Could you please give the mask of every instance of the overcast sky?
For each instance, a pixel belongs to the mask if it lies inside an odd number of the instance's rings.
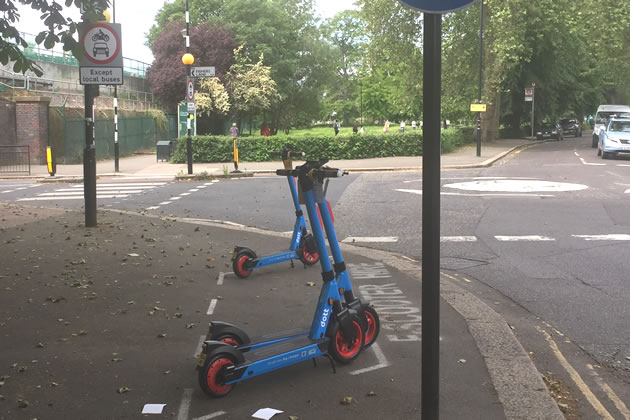
[[[155,16],[164,3],[169,0],[117,0],[116,5],[116,22],[122,24],[123,56],[149,63],[153,61],[153,57],[149,48],[144,45],[146,41],[145,36],[153,24]],[[18,30],[35,35],[45,28],[39,18],[40,14],[34,11],[27,6],[18,5],[20,12],[20,21],[18,25]],[[322,18],[329,18],[341,11],[354,8],[353,4],[354,0],[315,0],[318,13]],[[73,7],[70,16],[75,20],[80,20],[79,11]]]

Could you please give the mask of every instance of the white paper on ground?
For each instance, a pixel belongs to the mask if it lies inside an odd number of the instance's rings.
[[[162,414],[163,408],[167,405],[165,404],[145,404],[143,410],[142,409],[142,414]]]
[[[270,408],[264,408],[260,409],[251,416],[254,418],[262,419],[264,420],[268,420],[272,418],[275,414],[282,413],[283,411]]]

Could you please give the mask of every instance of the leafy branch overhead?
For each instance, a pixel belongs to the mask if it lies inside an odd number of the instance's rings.
[[[41,13],[40,17],[47,29],[37,34],[35,42],[47,49],[51,49],[58,44],[62,44],[64,51],[71,51],[78,60],[83,51],[75,36],[78,31],[79,22],[74,21],[68,17],[64,17],[62,5],[53,0],[19,0],[19,3],[24,4]],[[28,45],[16,27],[21,17],[16,6],[17,0],[1,0],[0,4],[3,14],[0,18],[0,63],[4,65],[13,62],[13,72],[24,73],[31,71],[40,77],[43,73],[41,67],[24,56],[23,51]],[[85,17],[88,21],[97,21],[102,15],[104,10],[108,7],[110,0],[65,0],[65,7],[84,7]]]

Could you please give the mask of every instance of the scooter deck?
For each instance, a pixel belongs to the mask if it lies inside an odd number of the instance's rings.
[[[246,360],[242,365],[246,365],[268,358],[293,351],[315,344],[324,352],[328,345],[329,339],[327,336],[317,340],[313,340],[307,336],[299,336],[297,337],[282,341],[244,353],[243,354]],[[241,367],[240,363],[236,368]]]

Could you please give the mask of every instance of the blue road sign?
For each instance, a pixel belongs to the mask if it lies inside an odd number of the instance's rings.
[[[427,13],[434,13],[439,14],[454,11],[465,7],[478,0],[398,0],[403,4]]]

